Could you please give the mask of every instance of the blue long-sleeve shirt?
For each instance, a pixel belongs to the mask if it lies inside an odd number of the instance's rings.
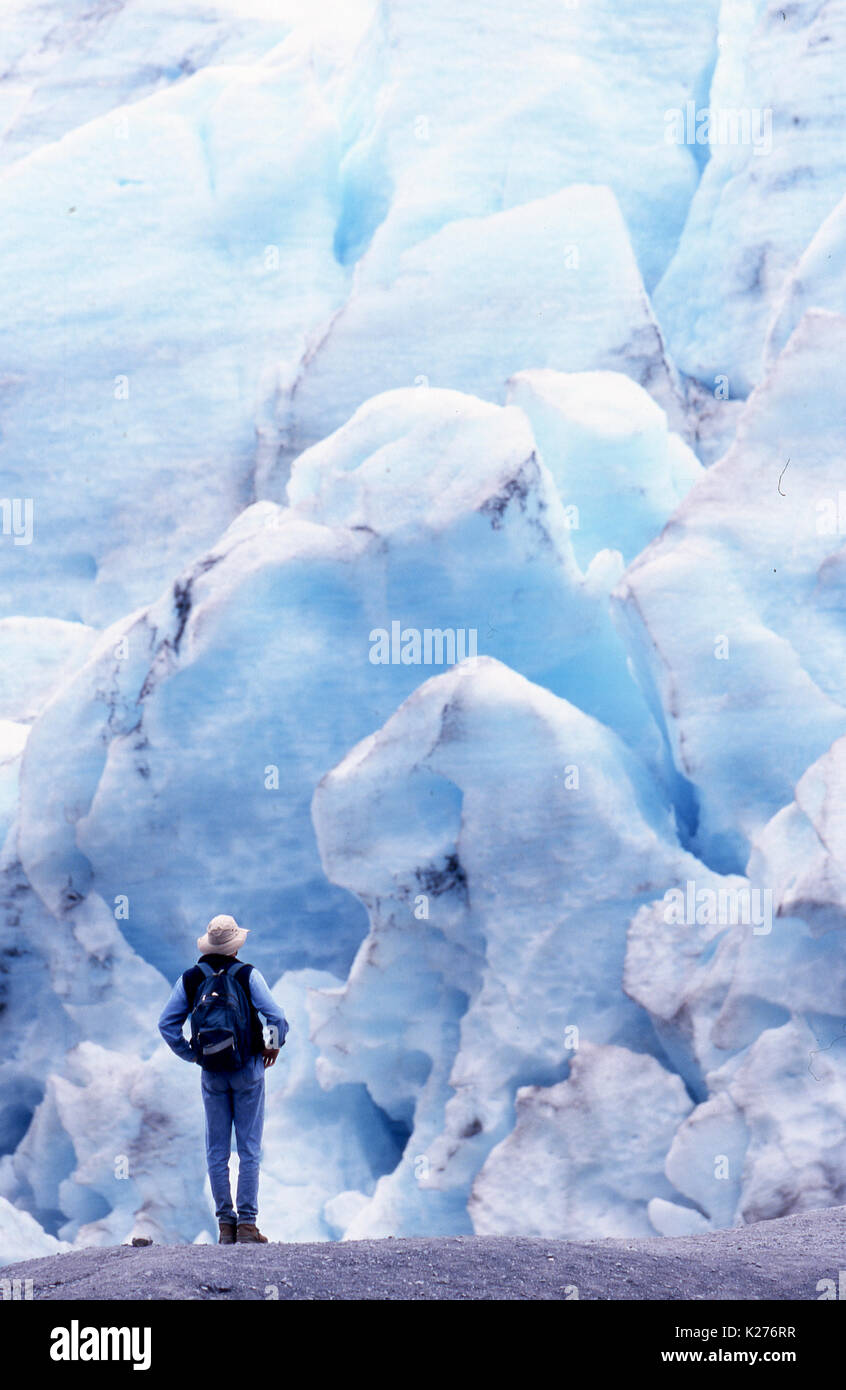
[[[183,1032],[183,1025],[190,1012],[189,1006],[181,975],[175,985],[158,1021],[159,1032],[170,1048],[180,1057],[189,1062],[195,1061],[191,1047]],[[257,968],[253,967],[249,976],[249,986],[252,1003],[270,1027],[276,1029],[280,1047],[290,1029],[284,1014],[275,1001],[263,976]]]

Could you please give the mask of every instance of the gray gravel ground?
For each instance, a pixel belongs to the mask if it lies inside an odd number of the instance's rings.
[[[846,1207],[837,1207],[695,1237],[618,1239],[579,1242],[513,1237],[475,1237],[389,1239],[336,1243],[222,1247],[210,1245],[93,1248],[4,1267],[2,1278],[32,1279],[34,1299],[262,1300],[275,1296],[282,1300],[560,1300],[577,1296],[582,1300],[757,1300],[818,1300],[820,1279],[838,1280],[839,1270],[846,1270]]]

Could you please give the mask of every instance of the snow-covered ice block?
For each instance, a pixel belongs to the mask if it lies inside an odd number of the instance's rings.
[[[399,1141],[384,1113],[377,1108],[363,1085],[349,1085],[325,1092],[316,1078],[314,1064],[318,1048],[310,1041],[309,992],[341,987],[342,981],[325,971],[303,970],[284,974],[272,989],[290,1025],[290,1032],[274,1068],[267,1072],[267,1092],[261,1185],[262,1226],[278,1241],[314,1241],[340,1237],[359,1207],[369,1199],[379,1176],[395,1167],[400,1155]]]
[[[517,1090],[515,1128],[488,1156],[473,1185],[468,1207],[477,1234],[535,1236],[580,1240],[612,1236],[654,1235],[649,1213],[654,1199],[668,1200],[673,1191],[663,1172],[664,1156],[673,1134],[692,1107],[681,1079],[651,1057],[613,1046],[596,1047],[586,1042],[575,1054],[568,1079],[550,1087],[530,1086]]]
[[[825,1047],[804,1019],[797,1017],[779,1027],[763,1030],[745,1053],[709,1078],[717,1097],[694,1110],[681,1126],[668,1156],[667,1173],[677,1188],[715,1218],[715,1225],[741,1224],[844,1203],[846,1199],[846,1032]]]
[[[737,1217],[745,1162],[750,1136],[743,1112],[727,1090],[720,1088],[716,1094],[699,1104],[680,1126],[668,1150],[665,1168],[667,1176],[677,1189],[707,1215],[708,1223],[715,1228],[726,1228],[743,1222]],[[662,1229],[661,1234],[672,1233]]]
[[[327,875],[362,898],[371,922],[342,991],[330,992],[313,1035],[322,1052],[317,1071],[324,1085],[364,1081],[377,1104],[411,1132],[399,1167],[378,1182],[373,1200],[355,1216],[345,1238],[469,1230],[465,1201],[486,1155],[513,1127],[513,1095],[519,1085],[550,1085],[560,1080],[583,1043],[614,1044],[641,1054],[659,1051],[652,1028],[621,991],[626,929],[633,913],[649,894],[693,875],[701,866],[680,848],[645,772],[616,736],[580,711],[487,657],[422,684],[377,733],[363,741],[319,784],[312,814]]]
[[[842,622],[844,579],[842,552],[846,513],[842,466],[846,443],[846,400],[840,387],[846,342],[846,319],[822,310],[806,314],[764,382],[747,401],[735,443],[692,489],[661,534],[629,568],[616,593],[617,614],[648,701],[664,728],[668,749],[681,780],[677,799],[690,846],[720,872],[743,871],[752,840],[777,810],[791,800],[796,779],[846,728],[846,631]]]
[[[323,770],[361,734],[359,720],[378,695],[377,669],[369,661],[367,594],[373,586],[365,536],[286,519],[279,508],[261,509],[250,527],[241,522],[231,546],[225,541],[169,588],[158,603],[107,630],[88,662],[33,726],[33,753],[23,768],[18,842],[25,871],[50,910],[62,919],[76,916],[94,888],[123,911],[118,926],[132,946],[173,980],[195,953],[195,939],[211,916],[224,909],[251,923],[275,924],[251,939],[252,960],[270,975],[308,963],[324,966],[343,958],[360,932],[356,916],[322,878],[308,823],[308,799]],[[349,699],[349,683],[357,674],[364,700]],[[73,817],[55,812],[61,804],[74,806]]]
[[[785,284],[781,298],[770,324],[765,347],[765,359],[767,366],[771,365],[808,309],[819,308],[846,315],[846,197],[844,197],[826,218],[800,257]]]
[[[846,1188],[846,1148],[836,1137],[840,1111],[846,1102],[846,974],[842,796],[845,740],[841,739],[799,780],[794,803],[778,812],[757,838],[749,862],[749,881],[753,911],[714,914],[697,891],[697,915],[668,924],[661,902],[639,910],[630,925],[624,987],[649,1013],[669,1059],[701,1102],[678,1131],[667,1157],[667,1176],[718,1228],[841,1202]],[[723,880],[718,889],[743,890],[742,881]]]
[[[345,1230],[350,1227],[353,1221],[367,1204],[369,1199],[366,1194],[355,1190],[350,1190],[339,1193],[333,1198],[326,1202],[324,1209],[324,1218],[330,1230],[334,1235],[342,1236]]]
[[[652,393],[677,426],[683,415],[675,381],[630,245],[627,230],[612,192],[604,186],[574,185],[551,195],[489,216],[455,220],[404,251],[386,276],[372,250],[360,262],[348,301],[309,346],[277,405],[277,439],[256,479],[260,497],[282,498],[290,465],[297,454],[341,425],[366,399],[388,389],[415,385],[454,388],[498,403],[505,399],[507,378],[523,368],[612,369],[627,374]]]
[[[717,878],[701,868],[674,905],[666,898],[639,909],[629,927],[624,987],[649,1013],[667,1055],[697,1098],[706,1103],[701,1117],[711,1123],[712,1078],[751,1046],[765,1030],[779,1028],[792,1019],[803,1018],[824,1050],[846,1033],[846,955],[843,949],[846,914],[842,796],[846,739],[842,739],[798,781],[795,801],[777,813],[756,839],[749,859],[748,878]]]
[[[745,397],[762,376],[762,354],[769,321],[784,291],[788,274],[842,194],[846,173],[846,148],[830,134],[846,118],[846,95],[841,76],[846,54],[846,12],[831,4],[784,5],[778,0],[724,0],[720,13],[719,53],[709,92],[680,114],[686,129],[677,138],[706,141],[708,157],[675,255],[654,294],[655,309],[678,369],[712,389],[718,376],[727,376],[731,397]]]
[[[696,1209],[682,1206],[675,1202],[670,1202],[663,1198],[657,1197],[650,1200],[647,1206],[648,1217],[652,1225],[660,1235],[671,1237],[702,1234],[713,1228],[707,1219]]]
[[[666,414],[643,388],[624,374],[611,372],[562,373],[547,369],[518,372],[508,383],[508,402],[522,408],[530,422],[542,456],[554,478],[568,514],[575,555],[584,569],[603,547],[620,551],[628,564],[654,538],[703,471],[698,459],[678,435],[668,430]]]
[[[571,519],[540,453],[525,413],[514,407],[501,407],[455,391],[431,387],[390,390],[365,403],[339,431],[297,457],[286,494],[296,516],[330,525],[340,525],[379,537],[387,569],[381,593],[397,593],[401,573],[408,632],[425,631],[437,611],[440,625],[476,631],[475,646],[579,705],[645,748],[655,740],[655,731],[624,662],[622,645],[608,615],[607,599],[622,570],[621,555],[612,551],[592,552],[584,564],[584,579],[574,557]],[[413,659],[413,649],[402,654],[392,642],[392,656],[403,662]]]
[[[21,1188],[20,1205],[65,1218],[56,1234],[81,1246],[122,1243],[135,1234],[192,1241],[200,1228],[212,1224],[204,1190],[204,1155],[197,1137],[202,1135],[202,1107],[197,1070],[190,1087],[172,1064],[173,1056],[162,1042],[148,1062],[126,1052],[118,1053],[85,1041],[63,1059],[64,1074],[48,1073],[45,1096],[13,1160]]]
[[[92,975],[97,981],[94,989],[103,990],[102,967],[98,961],[89,971],[83,951],[70,933],[56,932],[56,924],[33,892],[11,853],[0,858],[0,957],[3,963],[0,1020],[0,1150],[9,1160],[29,1125],[35,1108],[43,1096],[46,1073],[61,1055],[79,1040],[79,1032],[62,1007],[61,995],[68,992],[86,996],[92,988]],[[12,1198],[3,1186],[0,1167],[0,1192]],[[14,833],[7,839],[7,851]]]
[[[794,801],[779,812],[758,836],[751,859],[771,883],[778,912],[783,916],[798,917],[808,924],[813,938],[833,933],[832,939],[818,943],[822,950],[840,956],[842,934],[846,928],[846,739],[840,738],[803,775],[796,785]],[[846,978],[836,976],[842,988],[846,989]],[[829,961],[828,970],[836,969],[837,959]],[[819,990],[826,989],[823,977],[817,983]],[[842,1011],[846,1014],[846,994],[840,995],[845,1004]]]
[[[719,877],[700,865],[687,881],[673,884],[660,900],[638,908],[629,928],[624,978],[625,991],[648,1011],[668,1059],[698,1099],[707,1097],[707,1073],[748,1044],[761,1028],[784,1022],[788,1014],[783,1001],[784,951],[800,956],[808,934],[773,919],[774,903],[768,874],[754,881],[737,876]]]
[[[5,1198],[0,1195],[0,1266],[62,1253],[72,1248],[69,1244],[49,1235],[29,1213],[13,1205]],[[27,1293],[25,1285],[20,1292],[20,1298],[26,1298]]]
[[[513,492],[516,502],[525,506],[529,499],[529,482],[524,497],[515,483],[537,458],[536,438],[524,411],[500,406],[458,391],[432,387],[428,389],[406,388],[385,392],[365,402],[339,430],[297,457],[285,494],[297,515],[325,524],[372,530],[393,543],[410,543],[415,528],[425,534],[427,541],[449,533],[458,518],[474,518],[482,507],[493,515],[491,496],[498,489]],[[547,474],[537,471],[537,520],[556,528],[557,560],[572,580],[577,577],[568,535]]]
[[[86,1038],[115,1056],[122,1054],[138,1060],[148,1057],[161,1045],[155,1024],[167,991],[167,981],[129,949],[113,916],[94,892],[71,920],[58,922],[45,908],[15,860],[13,831],[0,862],[0,959],[3,967],[0,1018],[0,1153],[14,1155],[44,1097],[48,1075],[64,1073],[64,1056]],[[65,1160],[47,1145],[42,1152],[32,1153],[19,1167],[23,1196],[22,1205],[32,1210],[30,1183]],[[6,1174],[0,1187],[7,1198],[18,1201],[17,1177],[11,1189],[4,1186]],[[57,1215],[51,1203],[46,1216],[38,1203],[40,1221]]]

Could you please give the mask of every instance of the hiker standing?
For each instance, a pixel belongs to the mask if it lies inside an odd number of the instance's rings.
[[[180,1058],[202,1065],[202,1092],[204,1104],[207,1168],[219,1226],[219,1243],[268,1243],[257,1227],[257,1196],[264,1116],[265,1086],[264,1070],[274,1064],[290,1027],[257,968],[237,959],[248,933],[231,916],[219,915],[210,920],[205,934],[196,941],[201,959],[178,979],[157,1024],[163,1039]],[[232,1204],[229,1171],[233,1122],[239,1158],[236,1210]],[[266,1047],[260,1013],[269,1027],[272,1046]],[[191,1015],[191,1041],[183,1037],[183,1023]]]

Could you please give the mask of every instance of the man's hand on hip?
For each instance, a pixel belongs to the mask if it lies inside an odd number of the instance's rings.
[[[265,1069],[274,1065],[276,1061],[279,1052],[279,1048],[270,1048],[264,1047],[262,1054]]]

